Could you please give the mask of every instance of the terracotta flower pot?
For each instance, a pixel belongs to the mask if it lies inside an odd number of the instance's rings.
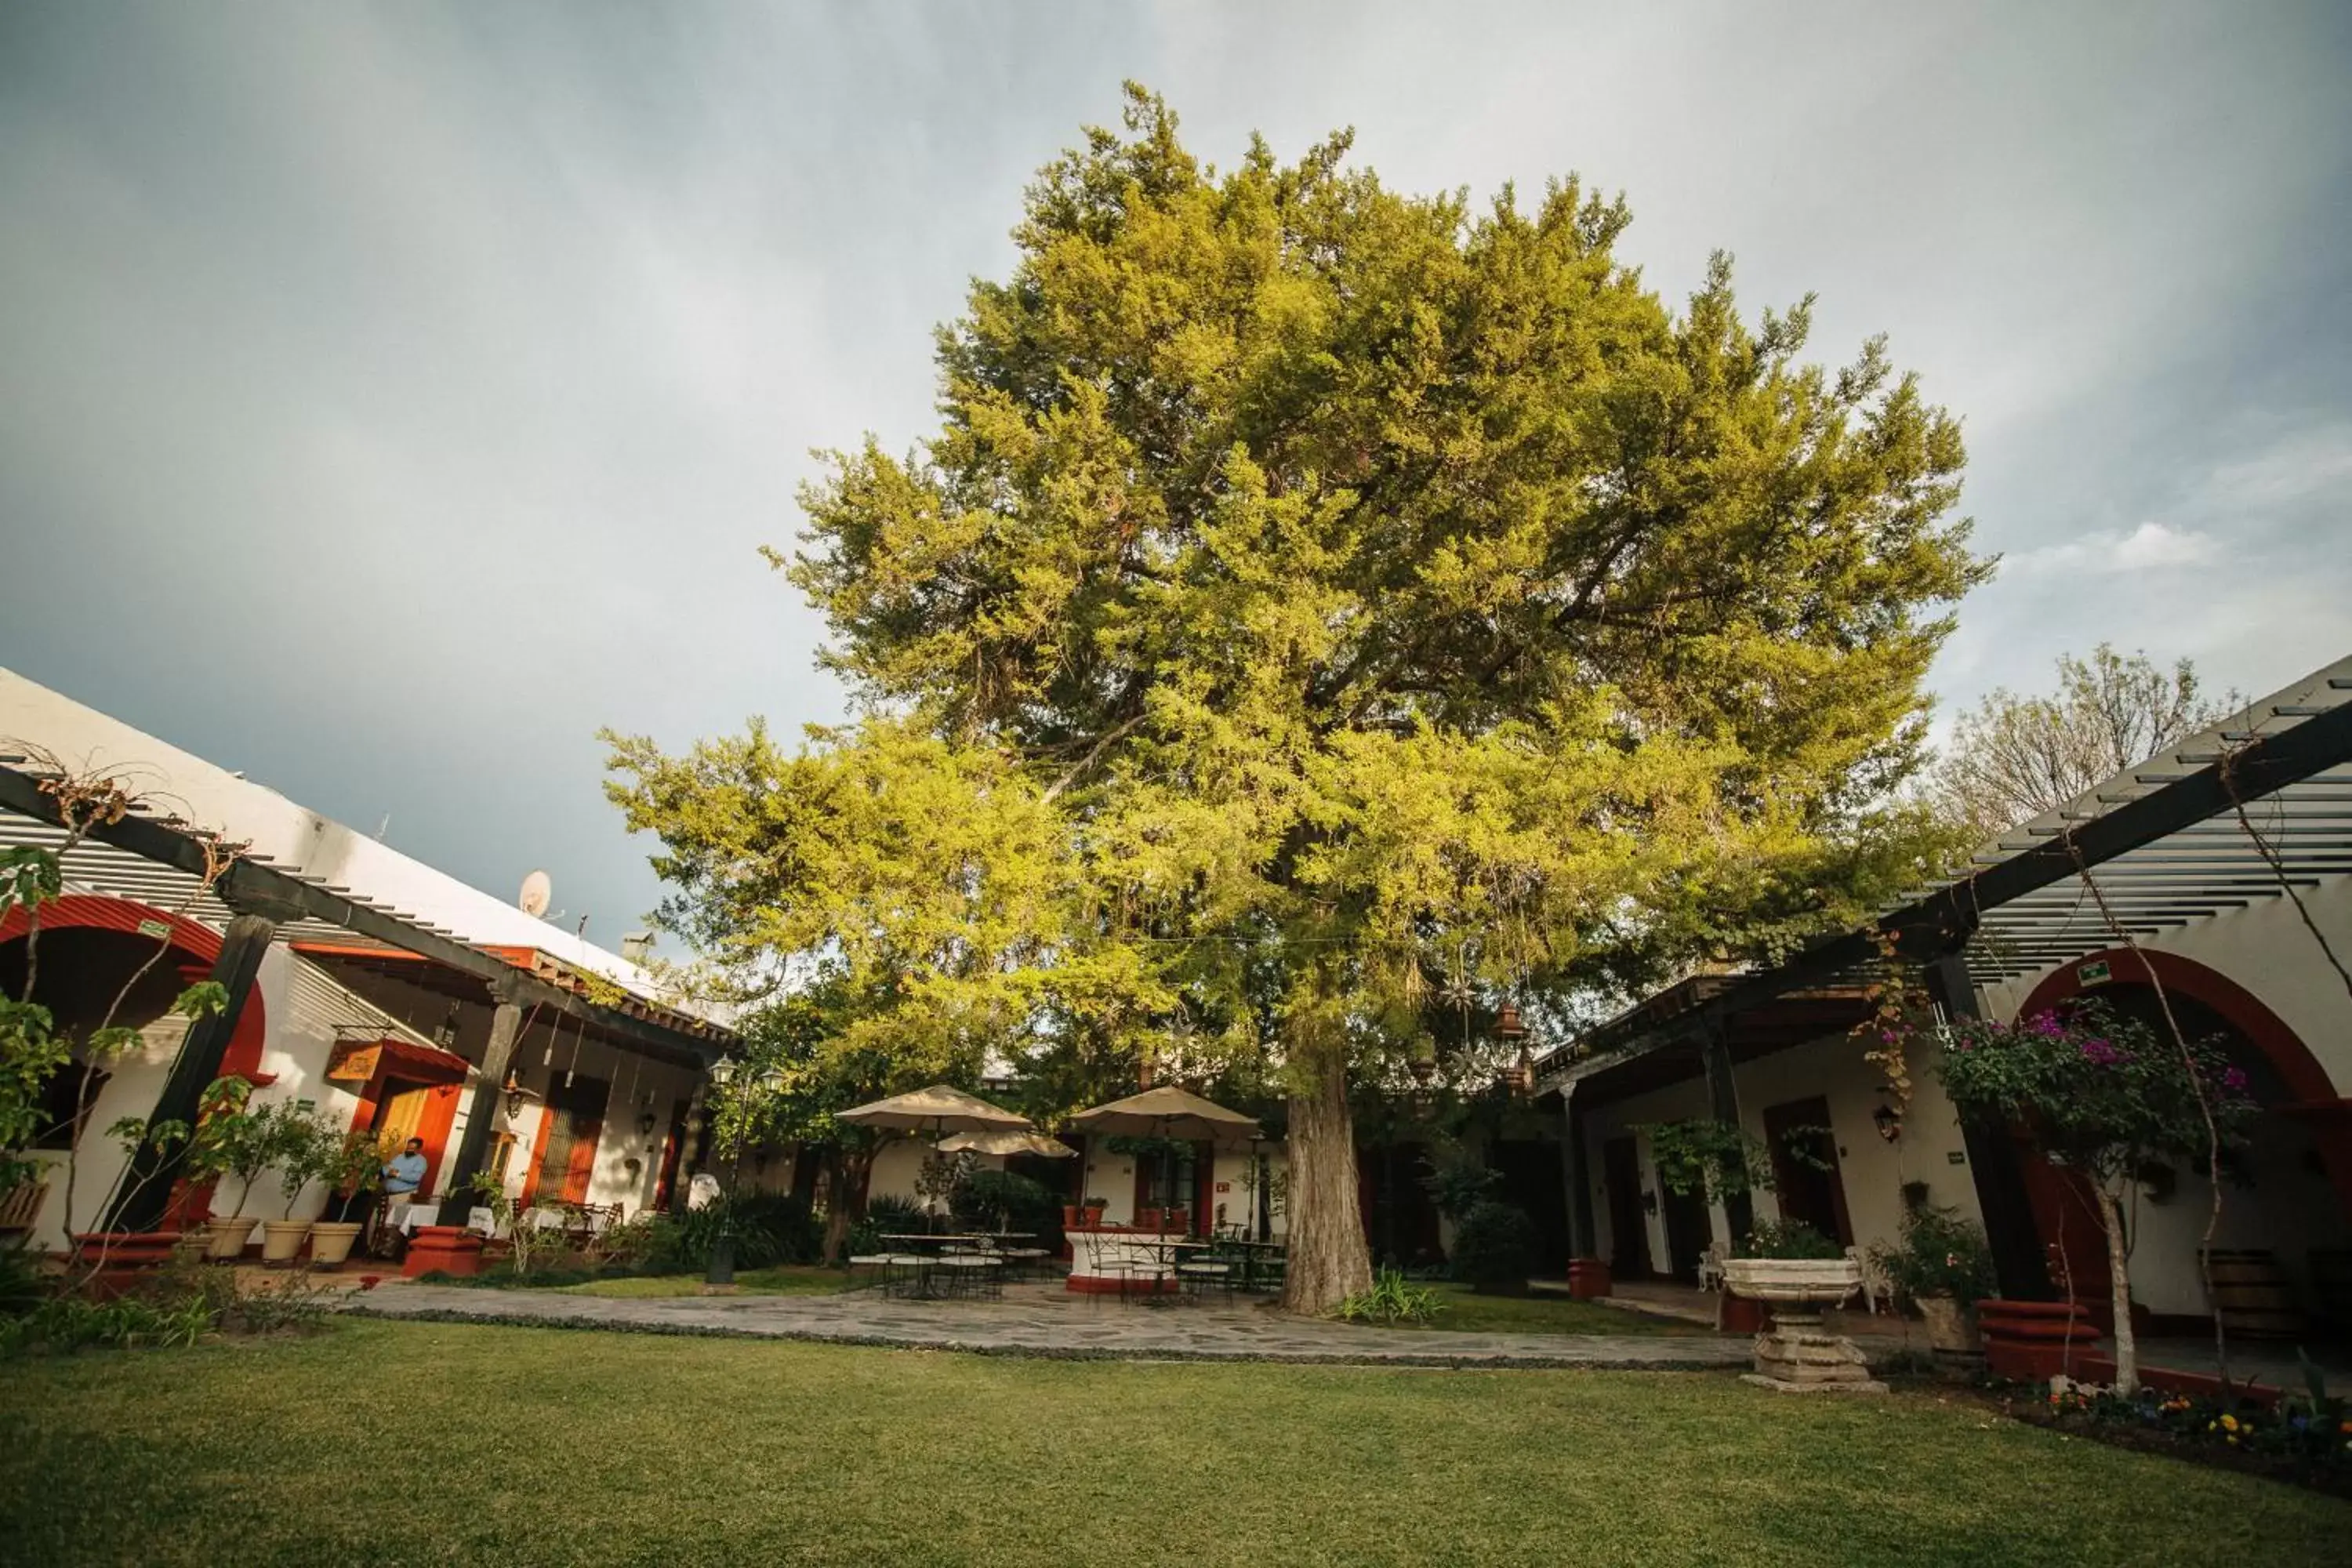
[[[1073,1227],[1080,1224],[1080,1216],[1085,1211],[1077,1205],[1065,1205],[1062,1209],[1062,1222],[1065,1229]]]
[[[338,1267],[347,1259],[362,1227],[357,1222],[316,1222],[310,1227],[311,1258],[314,1264],[323,1267]]]
[[[253,1231],[259,1223],[257,1218],[240,1217],[215,1218],[205,1221],[205,1231],[208,1238],[206,1257],[215,1259],[234,1259],[241,1255]]]
[[[269,1264],[289,1265],[299,1256],[304,1240],[311,1230],[310,1221],[264,1221],[263,1261]]]

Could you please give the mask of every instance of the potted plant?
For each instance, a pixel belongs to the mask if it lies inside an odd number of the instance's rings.
[[[1099,1228],[1103,1223],[1103,1216],[1108,1205],[1107,1198],[1100,1196],[1089,1196],[1085,1201],[1083,1207],[1086,1226],[1090,1228]]]
[[[335,1177],[344,1155],[344,1137],[324,1118],[290,1105],[270,1108],[262,1114],[268,1122],[268,1138],[272,1152],[271,1167],[279,1175],[285,1205],[281,1217],[264,1221],[263,1261],[268,1264],[291,1264],[313,1229],[311,1221],[293,1219],[294,1211],[312,1184]]]
[[[312,1263],[331,1268],[346,1261],[365,1223],[351,1215],[367,1213],[372,1195],[383,1187],[384,1167],[392,1154],[392,1146],[370,1133],[354,1131],[341,1139],[332,1168],[322,1177],[330,1185],[331,1194],[328,1211],[338,1217],[313,1222],[310,1236]]]
[[[234,1176],[238,1182],[237,1198],[226,1216],[216,1213],[206,1221],[208,1258],[227,1260],[240,1256],[259,1219],[241,1214],[254,1179],[274,1161],[271,1119],[249,1108],[253,1084],[238,1076],[215,1079],[205,1091],[196,1127],[188,1142],[187,1168],[192,1179],[211,1179],[216,1199],[223,1183]]]
[[[1874,1245],[1871,1258],[1896,1290],[1917,1309],[1928,1332],[1931,1347],[1942,1359],[1971,1357],[1979,1348],[1973,1303],[1993,1292],[1995,1283],[1989,1247],[1981,1229],[1949,1208],[1922,1205],[1906,1214],[1897,1242]]]
[[[1816,1390],[1884,1394],[1885,1385],[1870,1378],[1865,1358],[1846,1336],[1830,1333],[1822,1323],[1822,1312],[1848,1300],[1862,1287],[1860,1260],[1846,1255],[1834,1241],[1801,1223],[1759,1222],[1743,1243],[1740,1255],[1726,1261],[1726,1289],[1738,1295],[1764,1302],[1771,1312],[1769,1327],[1756,1338],[1754,1370],[1745,1380],[1786,1391]]]

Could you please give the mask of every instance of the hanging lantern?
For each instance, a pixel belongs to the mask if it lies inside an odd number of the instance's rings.
[[[764,1094],[781,1094],[786,1086],[786,1079],[780,1068],[770,1067],[760,1074],[757,1080],[758,1086]]]
[[[1902,1131],[1902,1116],[1891,1106],[1882,1103],[1873,1113],[1873,1121],[1881,1138],[1890,1143],[1899,1140]]]
[[[504,1099],[505,1116],[510,1124],[519,1119],[527,1094],[513,1070],[510,1067],[501,1089]]]
[[[737,1075],[737,1068],[732,1057],[722,1057],[709,1066],[709,1078],[713,1084],[722,1089],[731,1084]]]
[[[1516,1002],[1507,1001],[1502,1004],[1497,1015],[1496,1032],[1498,1037],[1507,1043],[1523,1040],[1528,1033],[1521,1020]]]
[[[1427,1086],[1433,1079],[1438,1068],[1435,1042],[1433,1034],[1424,1031],[1414,1039],[1407,1064],[1414,1079],[1423,1086]]]
[[[1505,1072],[1505,1082],[1512,1094],[1521,1096],[1532,1093],[1535,1079],[1535,1068],[1531,1053],[1523,1047],[1515,1061]]]

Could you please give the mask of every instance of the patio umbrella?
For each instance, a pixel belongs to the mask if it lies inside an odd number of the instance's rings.
[[[932,1133],[1029,1130],[1027,1119],[947,1085],[938,1084],[836,1113],[839,1121],[880,1130]]]
[[[961,1132],[943,1139],[937,1146],[941,1152],[969,1152],[984,1155],[1038,1155],[1049,1158],[1076,1158],[1077,1151],[1060,1142],[1026,1130]]]
[[[1163,1086],[1078,1113],[1071,1119],[1072,1125],[1092,1135],[1105,1134],[1234,1144],[1258,1141],[1265,1135],[1253,1119],[1172,1086]]]

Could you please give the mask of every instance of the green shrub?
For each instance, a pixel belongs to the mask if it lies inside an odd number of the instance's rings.
[[[880,1238],[887,1234],[915,1234],[931,1229],[929,1215],[916,1203],[891,1194],[869,1198],[865,1215],[850,1227],[848,1247],[850,1255],[869,1255],[887,1250],[889,1245]]]
[[[717,1238],[732,1219],[734,1261],[739,1268],[753,1268],[818,1261],[823,1233],[805,1198],[795,1194],[757,1192],[719,1198],[702,1207],[673,1217],[669,1226],[653,1230],[649,1238],[651,1245],[638,1266],[649,1273],[690,1272],[707,1268]]]
[[[1454,1277],[1486,1293],[1523,1291],[1535,1265],[1537,1249],[1534,1226],[1524,1212],[1510,1205],[1490,1200],[1472,1204],[1457,1223],[1451,1261]]]
[[[1844,1249],[1833,1239],[1801,1221],[1758,1220],[1744,1241],[1738,1255],[1751,1259],[1816,1260],[1836,1259],[1844,1256]]]
[[[1435,1289],[1410,1282],[1399,1269],[1385,1267],[1377,1271],[1371,1289],[1345,1298],[1334,1311],[1343,1321],[1391,1324],[1402,1322],[1427,1323],[1445,1310]]]
[[[1904,1216],[1899,1242],[1874,1244],[1870,1255],[1892,1285],[1909,1300],[1931,1296],[1949,1297],[1966,1304],[1991,1295],[1996,1286],[1990,1250],[1981,1228],[1949,1208],[1922,1205]]]
[[[976,1230],[1005,1229],[1042,1236],[1053,1229],[1058,1218],[1059,1200],[1042,1184],[1016,1173],[982,1167],[969,1173],[950,1196],[950,1210],[959,1225]]]

